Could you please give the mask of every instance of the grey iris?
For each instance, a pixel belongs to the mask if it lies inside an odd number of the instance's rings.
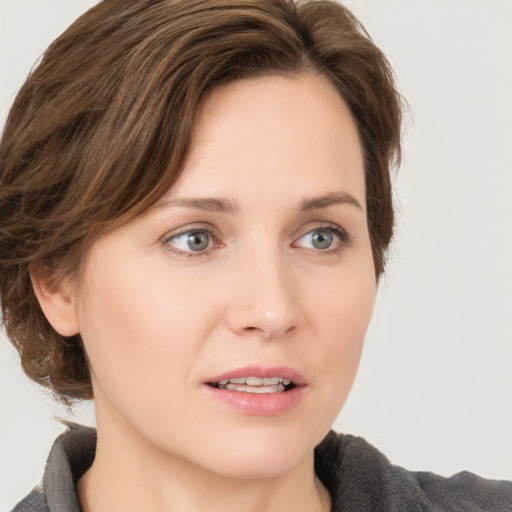
[[[312,236],[312,244],[314,248],[319,249],[328,249],[332,245],[333,241],[333,234],[328,231],[316,231]]]
[[[204,250],[208,247],[209,241],[209,235],[205,233],[200,232],[196,232],[189,235],[188,240],[187,239],[189,248],[193,251],[200,251]]]

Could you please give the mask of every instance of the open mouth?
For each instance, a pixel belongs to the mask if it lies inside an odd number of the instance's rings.
[[[273,393],[286,392],[297,386],[289,379],[278,377],[261,378],[257,377],[241,377],[239,378],[234,378],[224,379],[218,382],[208,382],[207,385],[219,389],[223,389],[231,391],[235,391],[260,394],[267,393]]]

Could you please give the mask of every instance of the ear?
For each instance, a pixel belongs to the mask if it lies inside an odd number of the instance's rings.
[[[57,277],[48,269],[41,266],[34,266],[30,268],[30,276],[33,288],[41,308],[48,321],[52,326],[60,335],[68,337],[79,333],[80,329],[76,312],[76,302],[73,287],[70,279]]]

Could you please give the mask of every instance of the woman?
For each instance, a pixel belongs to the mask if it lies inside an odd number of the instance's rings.
[[[29,376],[51,389],[64,401],[94,398],[98,433],[75,426],[56,442],[49,459],[42,488],[33,492],[15,510],[64,510],[159,509],[172,510],[370,510],[447,509],[455,500],[461,509],[502,510],[510,506],[510,486],[467,475],[446,479],[396,468],[362,439],[327,434],[353,383],[393,225],[389,169],[399,155],[401,105],[387,61],[347,10],[333,2],[294,4],[284,1],[226,1],[148,2],[104,1],[83,16],[51,46],[42,62],[25,83],[11,111],[1,144],[1,292],[4,324]]]

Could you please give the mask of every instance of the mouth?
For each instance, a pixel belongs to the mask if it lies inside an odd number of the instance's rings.
[[[261,394],[270,393],[280,393],[288,391],[298,386],[290,379],[280,376],[260,378],[262,377],[248,376],[250,377],[235,377],[227,378],[214,382],[207,382],[206,384],[214,388],[219,389],[249,393]]]
[[[274,416],[287,413],[295,410],[301,402],[308,384],[304,376],[292,368],[285,366],[279,366],[265,367],[257,365],[250,365],[243,368],[232,370],[208,379],[202,383],[210,392],[210,396],[245,415],[256,416]]]

